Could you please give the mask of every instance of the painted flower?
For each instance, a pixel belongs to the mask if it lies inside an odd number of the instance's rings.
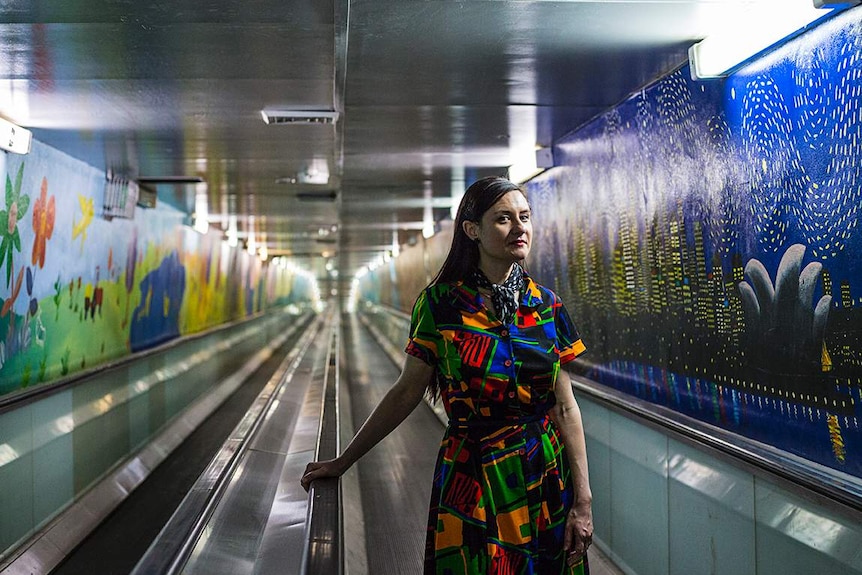
[[[29,196],[20,194],[23,175],[23,162],[18,170],[14,185],[10,178],[7,174],[5,199],[6,203],[6,210],[0,210],[0,252],[0,266],[6,265],[7,288],[10,284],[13,272],[13,257],[14,251],[21,251],[21,242],[17,224],[24,215],[29,207],[30,200]]]
[[[55,196],[47,197],[47,191],[48,183],[46,178],[43,178],[41,186],[41,194],[34,204],[33,219],[33,227],[36,235],[33,247],[32,258],[32,264],[36,265],[38,262],[39,268],[43,268],[45,262],[46,242],[51,238],[53,231],[55,219]]]

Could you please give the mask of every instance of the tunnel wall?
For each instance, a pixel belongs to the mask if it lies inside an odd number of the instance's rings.
[[[558,291],[572,313],[588,348],[582,364],[590,379],[829,468],[838,480],[859,484],[862,477],[862,433],[859,428],[862,380],[862,235],[859,225],[862,118],[862,9],[853,9],[801,36],[724,80],[694,82],[686,66],[663,78],[554,144],[555,166],[527,183],[536,229],[528,267],[534,278]],[[365,282],[370,289],[386,283],[384,303],[408,312],[415,294],[415,281],[404,282],[397,272],[410,266],[393,264],[374,273]],[[431,248],[422,242],[399,257],[430,260]],[[428,263],[435,273],[439,262]]]
[[[615,401],[607,401],[608,390],[577,377],[575,391],[585,425],[594,526],[594,541],[626,575],[705,575],[724,574],[783,575],[794,573],[862,574],[862,524],[857,513],[848,513],[771,474],[742,465],[738,461],[664,426],[651,425],[647,419],[634,416]],[[409,315],[389,307],[368,303],[359,308],[374,337],[395,349],[403,345],[410,321]],[[623,400],[625,407],[650,405],[641,400]]]
[[[154,209],[135,208],[132,218],[104,218],[107,174],[35,140],[30,155],[0,154],[0,181],[4,183],[5,199],[0,210],[0,356],[0,397],[37,385],[48,384],[135,352],[150,348],[172,339],[257,314],[271,307],[307,301],[314,295],[306,279],[276,265],[266,265],[240,248],[230,248],[221,239],[221,232],[200,234],[192,230],[184,213],[159,202]]]

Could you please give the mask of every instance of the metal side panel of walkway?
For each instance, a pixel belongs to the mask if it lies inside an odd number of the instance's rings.
[[[328,320],[325,326],[307,341],[294,366],[289,369],[282,384],[274,391],[242,450],[236,468],[231,474],[179,572],[186,574],[233,575],[260,573],[280,573],[285,575],[298,574],[305,534],[308,497],[299,484],[300,475],[308,461],[313,459],[317,440],[322,390],[320,383],[325,381],[335,324]]]
[[[90,573],[125,575],[130,573],[201,474],[205,472],[214,455],[236,426],[287,355],[295,348],[311,322],[301,322],[287,330],[281,343],[273,341],[272,348],[258,358],[245,357],[228,362],[213,374],[218,380],[230,377],[243,380],[235,390],[172,452],[152,472],[63,562],[51,571],[51,575],[72,575]],[[180,417],[185,425],[194,415],[185,414]],[[209,396],[201,401],[211,403]]]
[[[298,483],[306,464],[321,451],[327,413],[338,413],[342,422],[342,448],[399,376],[398,353],[382,345],[355,314],[332,314],[287,357],[250,412],[225,443],[235,462],[215,485],[208,487],[210,503],[199,513],[195,528],[188,528],[189,512],[178,511],[136,568],[135,575],[175,573],[216,575],[271,574],[289,575],[378,574],[409,575],[422,572],[428,507],[434,466],[444,428],[438,415],[424,402],[344,476],[339,487],[343,508],[314,527],[317,502],[328,508],[321,494],[327,489],[316,481],[311,494],[306,494]],[[333,387],[341,389],[340,400],[328,403]]]

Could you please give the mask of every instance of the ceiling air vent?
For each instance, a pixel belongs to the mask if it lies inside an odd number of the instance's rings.
[[[339,113],[335,111],[303,110],[293,110],[265,109],[261,111],[262,120],[267,124],[323,124],[330,125],[335,123],[338,119]]]

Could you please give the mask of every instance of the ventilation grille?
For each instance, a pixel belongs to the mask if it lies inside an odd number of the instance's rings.
[[[330,125],[335,123],[338,119],[339,113],[335,111],[302,111],[288,110],[266,109],[261,111],[263,121],[267,124],[321,124]]]

